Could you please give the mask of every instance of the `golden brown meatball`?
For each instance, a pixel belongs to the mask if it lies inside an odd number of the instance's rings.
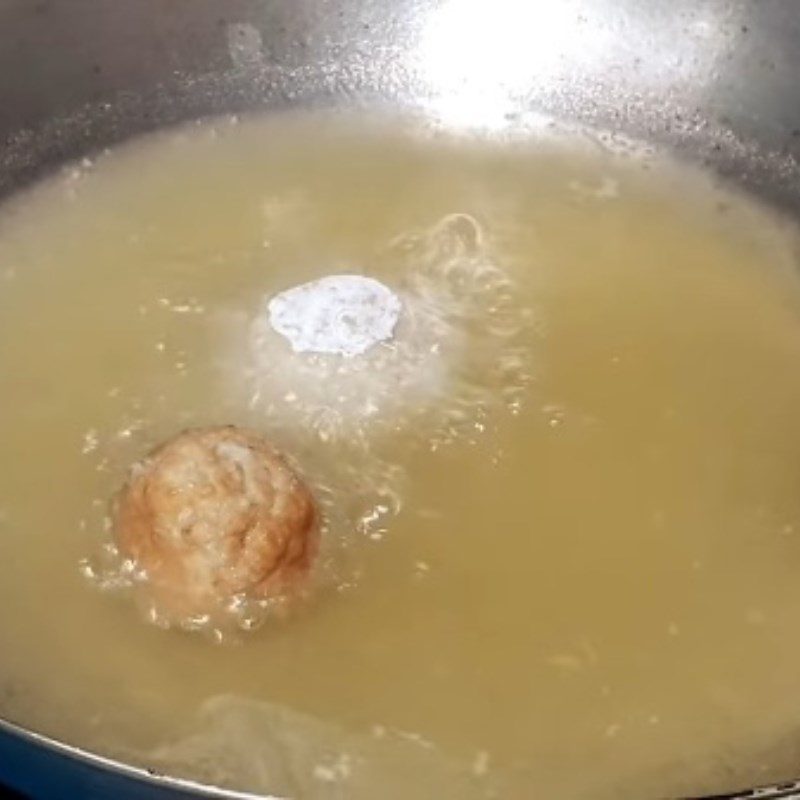
[[[146,588],[159,615],[169,623],[184,623],[201,616],[217,617],[236,595],[259,599],[281,597],[294,592],[304,581],[317,550],[314,502],[307,486],[259,434],[229,426],[185,431],[164,444],[132,467],[128,480],[116,500],[114,512],[115,534],[121,553],[146,573]]]

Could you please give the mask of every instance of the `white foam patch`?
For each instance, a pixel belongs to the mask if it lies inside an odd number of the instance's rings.
[[[244,391],[257,428],[269,420],[276,430],[300,432],[342,447],[358,441],[369,450],[376,434],[414,428],[423,446],[433,446],[474,433],[505,408],[517,409],[525,394],[531,367],[525,336],[532,322],[528,310],[520,306],[515,283],[499,262],[480,222],[468,214],[455,213],[444,216],[429,227],[404,232],[369,256],[375,278],[351,275],[329,276],[272,296],[253,314],[229,317],[223,380],[236,392]],[[355,310],[356,330],[332,333],[333,323],[345,309]],[[338,287],[325,302],[324,314],[311,298],[330,285]],[[338,289],[342,280],[349,285],[346,299]]]
[[[363,354],[377,344],[392,338],[401,313],[401,303],[397,295],[377,280],[359,275],[337,275],[326,277],[292,288],[273,297],[267,305],[271,327],[288,340],[295,353],[335,354],[351,357]]]

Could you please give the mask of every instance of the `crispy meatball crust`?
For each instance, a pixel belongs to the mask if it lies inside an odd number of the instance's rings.
[[[293,594],[304,583],[317,551],[318,537],[314,499],[304,482],[262,436],[251,431],[230,426],[188,430],[164,443],[131,468],[128,480],[114,502],[114,532],[120,552],[144,572],[146,588],[161,619],[178,624],[200,617],[214,617],[239,596],[254,599],[269,599]]]

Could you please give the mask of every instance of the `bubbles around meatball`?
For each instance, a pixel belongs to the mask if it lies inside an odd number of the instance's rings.
[[[114,532],[121,555],[131,560],[142,576],[140,588],[155,619],[165,625],[193,627],[224,624],[238,606],[251,601],[282,601],[297,595],[304,588],[318,545],[315,506],[309,489],[289,465],[258,433],[229,426],[185,431],[162,445],[132,468],[127,482],[114,503]]]

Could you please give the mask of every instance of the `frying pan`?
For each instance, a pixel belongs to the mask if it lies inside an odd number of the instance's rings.
[[[710,168],[794,216],[800,215],[800,4],[792,0],[335,0],[0,0],[0,199],[65,162],[152,129],[203,116],[305,107],[406,111],[433,116],[443,125],[501,131],[543,118],[592,127],[619,142],[647,141]],[[0,781],[37,798],[244,798],[250,795],[208,789],[105,760],[0,720]],[[800,798],[800,783],[741,793],[732,797]]]

